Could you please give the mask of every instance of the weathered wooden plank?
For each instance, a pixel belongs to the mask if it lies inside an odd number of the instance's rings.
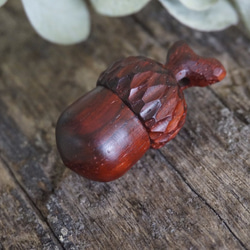
[[[139,14],[133,17],[114,19],[99,16],[93,13],[93,32],[87,42],[73,47],[62,47],[50,44],[40,38],[32,31],[19,2],[10,2],[0,10],[0,30],[2,37],[0,47],[1,58],[0,67],[0,172],[1,199],[0,227],[4,229],[4,238],[1,233],[1,244],[5,249],[10,246],[14,235],[18,235],[14,245],[26,248],[52,248],[56,245],[68,249],[167,249],[184,249],[188,248],[201,249],[219,248],[224,249],[242,249],[250,247],[249,235],[250,212],[249,177],[250,173],[249,150],[249,84],[247,80],[249,75],[249,57],[245,52],[249,42],[239,30],[233,29],[217,34],[205,34],[188,29],[170,18],[157,3],[152,3]],[[55,123],[62,109],[85,92],[94,87],[98,75],[117,57],[140,54],[152,57],[163,62],[170,43],[179,39],[186,39],[199,54],[214,56],[223,61],[230,72],[228,78],[222,83],[210,88],[188,90],[186,94],[189,111],[185,127],[175,139],[159,151],[151,150],[122,178],[110,183],[98,183],[86,180],[65,169],[57,154],[54,135]],[[20,207],[13,207],[18,202],[22,205],[23,224],[17,225],[16,220]],[[8,206],[12,207],[10,224],[5,228]],[[21,226],[26,223],[31,232],[22,231]],[[15,190],[15,196],[9,189]],[[236,42],[231,44],[232,37]]]
[[[163,248],[167,246],[174,248],[184,247],[205,247],[220,246],[240,248],[239,243],[232,237],[230,241],[226,240],[232,236],[223,223],[185,183],[171,166],[167,165],[163,157],[156,151],[152,150],[134,169],[132,173],[125,176],[122,183],[118,180],[109,184],[95,183],[84,179],[68,171],[53,195],[50,190],[45,190],[50,186],[44,175],[42,167],[46,163],[35,162],[36,153],[32,154],[29,160],[17,167],[22,169],[21,176],[28,193],[40,208],[44,216],[65,248],[76,247],[89,247],[96,249],[105,247],[114,249],[120,247],[131,249],[139,249],[146,246],[153,248]],[[5,153],[13,154],[18,153],[5,147]],[[207,225],[201,229],[200,220]],[[23,145],[19,142],[14,150]],[[14,131],[14,124],[12,132],[18,135],[18,131]],[[221,239],[221,235],[227,235],[226,237]],[[195,238],[190,238],[190,233]],[[21,159],[19,157],[16,166]],[[6,132],[2,127],[1,131]],[[193,209],[189,210],[190,205]]]
[[[59,242],[48,224],[40,215],[32,201],[27,197],[26,193],[17,182],[4,163],[0,161],[0,233],[1,249],[37,249],[41,248],[52,249],[62,249]]]

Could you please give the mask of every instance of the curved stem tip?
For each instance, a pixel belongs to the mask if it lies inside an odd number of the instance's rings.
[[[206,58],[199,56],[183,41],[179,41],[174,44],[170,49],[168,53],[167,60],[165,67],[173,72],[177,81],[181,88],[183,90],[189,87],[196,86],[204,87],[212,84],[222,80],[226,75],[226,71],[222,64],[216,59],[212,58]]]

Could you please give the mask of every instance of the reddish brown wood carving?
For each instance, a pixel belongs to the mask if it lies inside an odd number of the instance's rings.
[[[210,58],[203,58],[197,55],[183,42],[176,42],[169,51],[166,64],[164,65],[144,57],[130,57],[117,61],[101,74],[97,83],[97,88],[82,97],[65,110],[60,117],[57,124],[56,132],[57,146],[63,160],[64,164],[79,174],[90,179],[100,181],[111,181],[123,175],[131,166],[137,162],[150,147],[159,148],[175,137],[184,124],[186,115],[186,105],[183,93],[184,89],[194,86],[206,86],[222,80],[226,74],[224,67],[218,60]]]

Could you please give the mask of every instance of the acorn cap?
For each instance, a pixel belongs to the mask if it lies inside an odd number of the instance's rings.
[[[130,57],[117,61],[101,74],[97,84],[105,87],[113,91],[137,116],[147,130],[151,143],[151,148],[159,148],[174,137],[185,122],[186,110],[186,105],[183,94],[178,85],[176,80],[170,71],[165,68],[162,64],[158,63],[153,60],[142,57]]]
[[[122,59],[114,63],[105,71],[99,77],[97,84],[105,87],[114,92],[137,116],[147,130],[151,143],[151,148],[159,148],[175,137],[185,122],[186,112],[186,104],[183,93],[183,90],[189,87],[196,86],[203,87],[212,84],[221,80],[225,77],[226,73],[225,69],[218,60],[211,58],[204,58],[196,55],[190,47],[183,41],[179,41],[172,46],[168,53],[166,65],[161,64],[151,59],[139,56]]]

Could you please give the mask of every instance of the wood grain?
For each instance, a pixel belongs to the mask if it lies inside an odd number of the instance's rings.
[[[90,38],[82,44],[66,47],[53,45],[40,38],[32,29],[25,15],[20,1],[10,1],[0,9],[0,56],[0,215],[0,248],[5,249],[214,249],[250,249],[250,154],[250,42],[238,28],[234,27],[218,33],[202,33],[188,29],[172,19],[158,3],[153,1],[141,12],[134,16],[122,18],[108,18],[92,13],[92,32]],[[93,88],[100,73],[111,63],[118,58],[133,55],[147,56],[161,62],[165,61],[166,52],[172,43],[180,39],[185,40],[199,55],[217,57],[225,66],[229,75],[222,83],[206,88],[187,89],[185,93],[188,111],[185,125],[176,138],[159,150],[151,150],[123,177],[111,183],[98,183],[84,179],[63,166],[56,149],[55,140],[55,125],[61,111],[80,96]]]

